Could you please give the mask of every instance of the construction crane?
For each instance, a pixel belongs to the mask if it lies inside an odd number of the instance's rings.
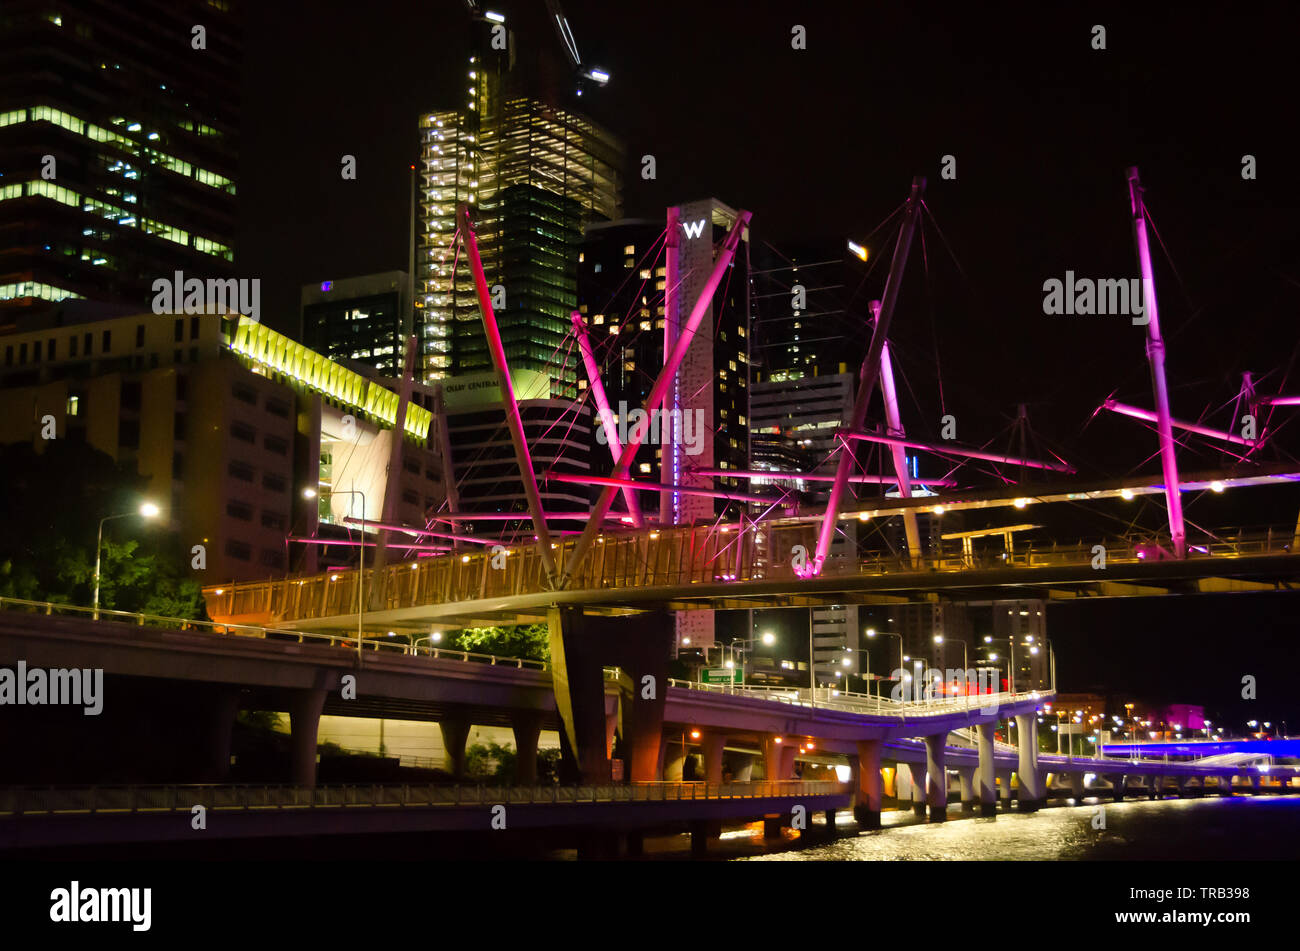
[[[546,5],[550,18],[565,51],[566,56],[574,72],[577,85],[577,94],[582,95],[585,80],[590,80],[603,87],[611,79],[608,71],[596,66],[584,66],[570,27],[558,0],[545,0]],[[504,23],[506,18],[501,14],[484,9],[478,0],[464,0],[466,7],[476,20]]]

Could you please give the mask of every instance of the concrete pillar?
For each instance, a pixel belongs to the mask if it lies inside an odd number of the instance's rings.
[[[691,851],[693,856],[703,856],[707,851],[707,842],[711,835],[708,821],[698,820],[689,824],[691,844]]]
[[[291,771],[292,782],[297,785],[314,786],[316,782],[317,762],[317,743],[320,717],[327,692],[322,688],[295,690],[290,706],[291,750]]]
[[[945,821],[947,812],[948,790],[947,772],[945,766],[945,759],[947,732],[926,737],[925,741],[927,756],[927,801],[929,809],[929,818],[931,822]]]
[[[1002,801],[1004,810],[1008,810],[1011,808],[1012,778],[1012,771],[999,771],[997,775],[998,791],[999,797]]]
[[[883,740],[867,740],[858,742],[857,781],[854,805],[854,817],[861,829],[879,829],[881,825],[881,814],[883,795],[883,785],[881,773],[881,754],[883,747]]]
[[[202,779],[205,783],[224,783],[229,778],[233,727],[239,709],[240,699],[239,689],[234,687],[221,687],[213,691],[204,713],[207,719],[207,739]]]
[[[1233,790],[1233,776],[1222,776],[1218,777],[1218,791],[1220,795],[1232,796]]]
[[[618,702],[618,696],[606,695],[607,706],[605,717],[605,743],[606,759],[612,759],[615,738],[617,734],[618,718],[617,706]],[[609,706],[613,706],[614,710],[610,710]]]
[[[925,818],[927,811],[926,765],[922,763],[907,763],[910,775],[910,784],[914,814],[918,817]]]
[[[734,781],[740,783],[747,783],[752,781],[752,774],[754,762],[756,758],[754,754],[741,754],[737,758],[738,764],[735,774]]]
[[[1158,775],[1153,775],[1148,778],[1148,799],[1160,799],[1162,791],[1163,777]]]
[[[463,779],[465,774],[466,742],[471,725],[468,719],[463,716],[447,715],[438,722],[444,746],[444,769],[458,779]]]
[[[1260,777],[1258,773],[1253,773],[1250,778],[1251,791],[1253,795],[1259,795],[1261,783],[1260,781]]]
[[[662,775],[665,782],[682,782],[686,753],[686,748],[679,738],[671,738],[663,742],[664,756],[664,763]]]
[[[912,790],[911,771],[909,765],[898,761],[895,765],[894,774],[894,796],[900,804],[912,801]]]
[[[780,817],[769,817],[764,817],[764,838],[768,840],[780,839],[782,835],[782,821]]]
[[[795,777],[795,760],[797,748],[793,743],[782,743],[780,774],[781,780],[793,780]]]
[[[782,771],[782,762],[784,749],[787,745],[780,736],[768,735],[763,738],[763,752],[765,771],[765,780],[770,781],[778,781],[784,779],[785,775]]]
[[[976,777],[976,767],[961,767],[958,772],[959,776],[961,808],[965,812],[974,810],[976,805],[975,783]]]
[[[1175,776],[1175,782],[1178,798],[1185,798],[1187,794],[1187,777],[1183,776]]]
[[[1082,803],[1084,798],[1085,792],[1084,777],[1081,772],[1076,771],[1069,774],[1071,796],[1076,805]]]
[[[515,778],[517,783],[525,785],[537,784],[537,769],[538,740],[542,721],[542,712],[535,710],[517,710],[512,713],[512,730],[515,742],[516,760]]]
[[[979,762],[977,774],[977,787],[981,816],[992,816],[996,814],[996,785],[994,761],[994,739],[996,723],[988,723],[977,726]]]
[[[1038,746],[1036,713],[1016,715],[1017,737],[1019,749],[1020,808],[1024,811],[1034,811],[1042,806],[1044,799],[1044,792],[1038,766]]]
[[[704,780],[711,784],[720,784],[722,780],[725,735],[712,732],[707,732],[703,735],[701,743],[703,754]]]
[[[1119,774],[1113,777],[1112,784],[1112,792],[1114,801],[1119,802],[1123,800],[1126,794],[1128,778],[1125,774]]]

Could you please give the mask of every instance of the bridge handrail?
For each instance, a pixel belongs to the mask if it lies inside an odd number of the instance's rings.
[[[923,699],[900,701],[864,694],[841,691],[831,688],[818,688],[814,696],[809,696],[809,689],[784,686],[712,684],[669,678],[669,686],[724,695],[741,696],[811,708],[816,707],[844,712],[895,717],[905,720],[909,717],[940,715],[953,711],[976,710],[990,706],[1004,706],[1024,701],[1050,698],[1054,694],[1051,690],[961,696],[936,700]]]
[[[464,806],[472,805],[690,801],[712,799],[764,799],[781,797],[843,795],[847,787],[839,782],[791,780],[742,783],[654,782],[568,786],[449,785],[427,784],[360,784],[309,786],[261,784],[215,785],[146,785],[55,787],[19,786],[0,788],[0,816],[93,814],[98,815],[191,812],[196,804],[212,810],[268,810]]]
[[[277,639],[291,639],[299,643],[322,642],[332,646],[356,650],[356,634],[334,634],[225,622],[213,622],[99,608],[56,602],[47,602],[5,597],[0,597],[0,610],[36,609],[36,613],[52,616],[59,614],[81,614],[93,617],[97,613],[101,619],[130,620],[140,627],[148,626],[182,631],[193,630],[222,635],[254,636],[269,639],[268,634]],[[362,650],[393,651],[414,656],[424,656],[434,659],[451,659],[471,663],[485,663],[489,665],[548,670],[550,666],[544,661],[465,651],[455,649],[391,642],[380,636],[363,638]]]

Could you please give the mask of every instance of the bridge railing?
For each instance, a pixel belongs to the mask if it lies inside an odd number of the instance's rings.
[[[196,804],[215,811],[248,811],[370,808],[423,808],[512,804],[618,803],[781,798],[843,794],[846,787],[836,781],[793,781],[739,783],[665,782],[567,786],[392,784],[302,786],[290,785],[148,785],[65,787],[0,787],[0,816],[104,815],[191,812]]]
[[[796,577],[789,553],[798,545],[813,551],[817,524],[811,521],[794,524],[759,524],[742,531],[715,529],[710,525],[669,527],[647,531],[611,531],[599,536],[569,582],[570,590],[613,589],[790,579]],[[533,546],[513,546],[495,554],[488,550],[427,558],[365,571],[366,611],[397,610],[431,604],[471,601],[548,591],[539,553]],[[1145,538],[1109,538],[1047,547],[1030,543],[1023,548],[997,553],[945,550],[914,566],[902,557],[879,553],[860,558],[830,558],[822,569],[825,576],[899,573],[921,570],[958,571],[1010,567],[1087,566],[1094,559],[1093,544],[1103,544],[1108,563],[1133,563],[1160,558],[1161,538]],[[212,616],[273,619],[273,623],[357,614],[355,569],[347,569],[305,577],[207,587],[204,592]],[[1193,541],[1189,555],[1191,559],[1287,553],[1292,550],[1295,533],[1289,525]],[[577,541],[569,537],[553,544],[555,561],[566,564]]]
[[[154,629],[202,632],[226,636],[236,636],[324,645],[357,651],[356,635],[305,631],[236,623],[203,621],[100,608],[97,612],[90,607],[53,602],[46,602],[0,597],[0,610],[33,613],[48,616],[73,616],[91,619],[97,614],[100,620],[117,621]],[[362,649],[366,651],[399,653],[436,659],[541,670],[549,670],[549,665],[543,661],[407,643],[372,634],[363,639]]]
[[[905,719],[915,717],[936,716],[991,707],[1000,707],[1031,700],[1050,699],[1053,695],[1051,691],[1028,691],[1008,693],[968,695],[930,700],[922,699],[899,701],[872,695],[842,691],[832,688],[795,688],[786,686],[709,684],[670,678],[669,686],[721,695],[741,696],[798,706]]]

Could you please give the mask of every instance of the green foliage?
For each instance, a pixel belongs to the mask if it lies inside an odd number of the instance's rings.
[[[513,748],[492,742],[487,744],[476,744],[469,746],[466,752],[466,762],[465,769],[468,776],[476,779],[503,782],[512,782],[516,774],[516,754]]]
[[[549,645],[549,629],[545,623],[499,627],[469,628],[457,632],[446,640],[447,645],[458,650],[509,657],[546,661],[550,660]]]
[[[148,480],[85,443],[54,439],[39,454],[27,443],[0,447],[0,471],[5,473],[6,491],[0,494],[0,516],[6,529],[0,536],[0,596],[85,605],[93,603],[95,548],[101,518],[137,510],[145,496]],[[105,524],[101,563],[100,603],[102,608],[194,619],[206,618],[199,583],[189,575],[188,557],[175,534],[154,523],[137,518],[113,519]]]

